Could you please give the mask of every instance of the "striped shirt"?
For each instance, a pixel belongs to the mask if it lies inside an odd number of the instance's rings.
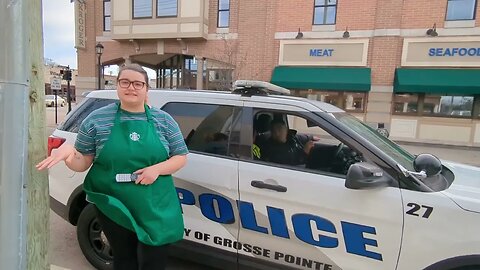
[[[95,160],[104,146],[110,135],[113,127],[118,106],[118,103],[113,103],[96,110],[89,114],[83,121],[80,127],[75,144],[75,148],[82,154],[95,155]],[[168,113],[156,108],[151,108],[150,110],[156,130],[161,142],[165,148],[169,156],[188,154],[188,150],[181,132],[178,125],[175,121]],[[146,113],[132,113],[120,109],[120,121],[147,121]]]

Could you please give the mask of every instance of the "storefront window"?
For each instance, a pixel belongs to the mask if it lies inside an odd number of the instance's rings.
[[[425,116],[430,114],[437,115],[452,116],[463,117],[472,117],[472,112],[474,100],[474,96],[452,96],[430,95],[425,95],[423,112]]]
[[[430,116],[453,117],[460,117],[471,118],[474,107],[475,100],[473,96],[453,96],[441,95],[419,94],[395,94],[393,105],[393,114],[412,114],[420,116]]]
[[[328,103],[341,108],[342,107],[341,102],[341,93],[339,92],[321,92],[317,94],[319,100],[323,102]]]
[[[353,92],[333,91],[323,92],[319,91],[305,90],[301,90],[298,92],[299,96],[314,100],[316,100],[331,104],[344,110],[351,112],[364,112],[366,103],[366,93],[360,92]]]
[[[418,94],[396,94],[394,97],[394,105],[393,112],[401,114],[402,113],[417,113],[418,111],[418,98],[419,100]]]
[[[365,94],[363,93],[350,93],[346,92],[344,95],[344,109],[347,111],[359,112],[363,112],[364,110],[365,98]]]

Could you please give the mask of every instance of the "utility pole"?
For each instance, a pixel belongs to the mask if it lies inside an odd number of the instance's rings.
[[[28,43],[29,21],[28,6],[37,1],[17,0],[19,1],[0,1],[0,24],[2,29],[0,33],[0,88],[0,240],[0,269],[26,269],[26,207],[27,151],[28,93],[30,61],[29,63]],[[41,10],[39,6],[37,12],[39,17]],[[48,226],[44,226],[42,234]]]
[[[28,193],[27,205],[28,209],[27,226],[27,269],[44,270],[50,269],[47,256],[49,244],[49,200],[48,179],[46,171],[38,172],[34,165],[45,158],[46,152],[46,117],[44,99],[45,88],[44,78],[42,12],[42,1],[20,0],[28,4],[28,16],[29,20],[28,29],[29,34],[27,55],[30,55],[30,64],[26,70],[30,80],[30,90],[29,94],[30,102],[30,111],[28,141],[28,183],[27,187]]]

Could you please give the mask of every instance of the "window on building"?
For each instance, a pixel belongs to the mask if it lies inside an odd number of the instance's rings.
[[[170,114],[175,120],[178,123],[187,145],[190,151],[194,151],[218,155],[227,156],[233,147],[237,147],[240,134],[240,125],[236,125],[240,120],[240,110],[232,106],[217,105],[211,104],[177,103],[168,103],[162,109]]]
[[[217,26],[219,28],[228,28],[229,26],[230,5],[230,0],[218,0],[218,7]]]
[[[393,107],[393,111],[394,113],[403,114],[417,114],[418,110],[418,94],[396,94],[394,98]]]
[[[462,20],[471,20],[475,19],[476,1],[477,0],[448,0],[447,6],[446,19],[447,21]]]
[[[366,94],[362,92],[354,92],[332,91],[328,91],[324,92],[320,91],[306,91],[302,90],[299,94],[303,97],[310,99],[322,101],[331,104],[344,110],[350,112],[364,112],[366,103]]]
[[[393,113],[396,114],[407,114],[421,116],[459,117],[466,118],[471,118],[474,114],[475,104],[479,102],[479,98],[475,98],[474,96],[448,95],[422,94],[395,94],[394,98]]]
[[[106,31],[111,31],[111,1],[109,0],[104,0],[103,11],[103,16],[104,18],[103,23],[104,27],[103,30]]]
[[[425,95],[423,107],[423,115],[436,115],[449,116],[472,117],[472,113],[474,98],[473,96],[454,96],[432,95]]]
[[[150,0],[132,0],[133,2],[133,18],[148,18],[152,17],[152,1]]]
[[[316,25],[332,25],[336,23],[337,0],[315,0],[314,5],[314,9],[313,24]]]
[[[177,9],[178,5],[177,0],[157,0],[157,17],[164,17],[177,16]]]

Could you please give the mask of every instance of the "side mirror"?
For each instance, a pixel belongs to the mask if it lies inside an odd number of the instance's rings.
[[[436,176],[436,175],[440,174],[442,170],[442,166],[441,162],[438,158],[433,155],[429,154],[421,154],[415,157],[413,164],[414,168],[417,173],[424,173],[426,177]]]
[[[389,137],[389,133],[387,129],[385,128],[377,128],[376,131],[381,135],[387,138]]]
[[[365,162],[359,162],[351,165],[347,173],[345,184],[345,187],[352,189],[370,189],[382,187],[386,187],[391,186],[391,177],[385,176],[382,169],[373,164]]]

